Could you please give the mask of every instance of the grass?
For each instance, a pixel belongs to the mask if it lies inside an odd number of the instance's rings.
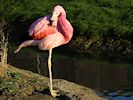
[[[3,31],[3,30],[5,23],[4,22],[0,22],[0,53],[1,59],[0,57],[1,63],[0,72],[0,76],[6,76],[7,66],[7,59],[8,45],[8,34],[6,37],[6,35]]]
[[[48,14],[52,11],[53,6],[59,4],[63,6],[66,10],[68,19],[72,24],[74,28],[74,33],[81,36],[83,35],[87,37],[91,37],[91,36],[95,37],[95,35],[104,38],[103,36],[114,36],[126,38],[130,38],[130,36],[133,36],[132,34],[133,30],[132,25],[133,21],[132,16],[133,18],[132,10],[133,6],[132,4],[132,0],[120,0],[122,1],[114,0],[109,0],[111,1],[105,0],[71,0],[73,1],[67,0],[63,0],[65,1],[59,0],[54,0],[56,1],[48,0],[38,0],[36,3],[36,0],[25,0],[21,1],[9,0],[2,0],[1,2],[0,0],[0,5],[1,7],[0,12],[2,16],[0,16],[0,20],[5,20],[11,24],[12,28],[15,24],[15,29],[10,29],[14,31],[10,34],[16,37],[27,33],[25,31],[34,20],[41,16],[44,16]],[[19,25],[20,25],[22,30],[18,34],[17,30],[19,29]],[[24,29],[21,27],[24,26]]]

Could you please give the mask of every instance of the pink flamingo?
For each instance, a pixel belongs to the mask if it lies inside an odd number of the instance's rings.
[[[63,7],[59,5],[56,5],[53,10],[52,15],[48,15],[44,17],[42,17],[38,19],[30,26],[29,31],[29,35],[33,37],[34,38],[33,40],[29,40],[25,41],[19,45],[19,47],[15,50],[14,54],[15,53],[19,52],[20,49],[24,47],[31,46],[39,46],[37,47],[41,50],[49,50],[48,65],[49,70],[50,86],[50,92],[53,97],[59,96],[58,91],[53,90],[52,82],[52,78],[51,63],[52,49],[59,46],[66,44],[70,41],[73,35],[73,28],[69,21],[66,18],[66,13]],[[49,24],[52,23],[52,25]]]

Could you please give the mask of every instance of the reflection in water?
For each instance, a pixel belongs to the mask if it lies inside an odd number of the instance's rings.
[[[125,98],[124,93],[129,93],[128,98],[132,98],[133,94],[132,89],[133,91],[133,67],[128,65],[122,64],[114,64],[107,62],[101,62],[93,60],[91,60],[87,58],[80,58],[80,56],[76,56],[74,57],[70,56],[60,55],[54,53],[53,58],[53,77],[56,78],[60,78],[75,82],[96,90],[99,91],[100,91],[100,95],[108,96],[108,98],[115,98],[115,99],[112,100],[121,100],[123,99],[118,99],[121,98]],[[33,72],[37,72],[37,67],[36,69],[37,63],[37,55],[39,54],[34,54],[27,52],[23,53],[21,52],[15,56],[11,54],[9,56],[9,63],[12,65],[17,66],[21,66],[21,68],[33,71]],[[40,64],[41,74],[48,76],[47,61],[47,55],[46,55],[43,53],[41,53],[40,56]],[[126,90],[131,92],[122,92]],[[113,93],[116,95],[111,95],[109,94]],[[118,98],[116,98],[117,97],[120,97]]]
[[[128,84],[128,80],[127,75],[128,77],[128,72],[127,68],[123,66],[119,66],[115,64],[105,63],[90,62],[89,60],[77,60],[79,61],[75,62],[75,68],[76,66],[75,74],[76,78],[75,76],[75,81],[82,84],[87,86],[90,87],[100,90],[101,89],[103,90],[108,89],[112,90],[113,89],[120,89],[127,88]]]

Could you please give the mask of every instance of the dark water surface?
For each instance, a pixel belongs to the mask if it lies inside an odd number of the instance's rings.
[[[124,63],[126,64],[121,63],[111,62],[107,60],[104,60],[91,58],[87,55],[78,54],[72,53],[67,54],[65,53],[59,53],[53,52],[53,56],[52,60],[53,64],[52,63],[53,73],[53,77],[56,78],[60,78],[68,80],[85,86],[93,89],[96,90],[99,95],[102,96],[106,97],[111,100],[133,100],[133,64],[131,63]],[[43,52],[37,53],[37,51],[36,50],[32,52],[31,51],[32,49],[27,50],[25,49],[19,53],[15,55],[14,56],[12,52],[9,53],[9,64],[28,70],[30,70],[37,73],[38,72],[37,67],[38,66],[39,66],[41,74],[47,76],[48,76],[47,60],[48,52]],[[39,59],[39,62],[36,60]]]

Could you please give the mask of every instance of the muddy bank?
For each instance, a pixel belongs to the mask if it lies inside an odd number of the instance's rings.
[[[71,82],[69,82],[65,80],[59,79],[55,79],[53,80],[53,84],[54,88],[60,91],[60,96],[56,98],[51,97],[49,91],[48,87],[48,83],[49,79],[48,78],[34,73],[30,71],[22,70],[14,67],[10,65],[8,65],[8,77],[4,78],[0,78],[0,100],[10,100],[8,99],[15,100],[106,100],[103,98],[98,96],[95,92],[95,91],[89,88],[81,86]]]
[[[102,38],[97,36],[88,38],[84,36],[79,36],[72,40],[70,44],[68,45],[69,49],[69,50],[81,53],[85,53],[90,55],[92,56],[99,57],[103,57],[112,58],[112,57],[116,59],[118,58],[125,59],[132,59],[133,55],[133,42],[129,39],[122,38],[116,37],[110,37]]]

